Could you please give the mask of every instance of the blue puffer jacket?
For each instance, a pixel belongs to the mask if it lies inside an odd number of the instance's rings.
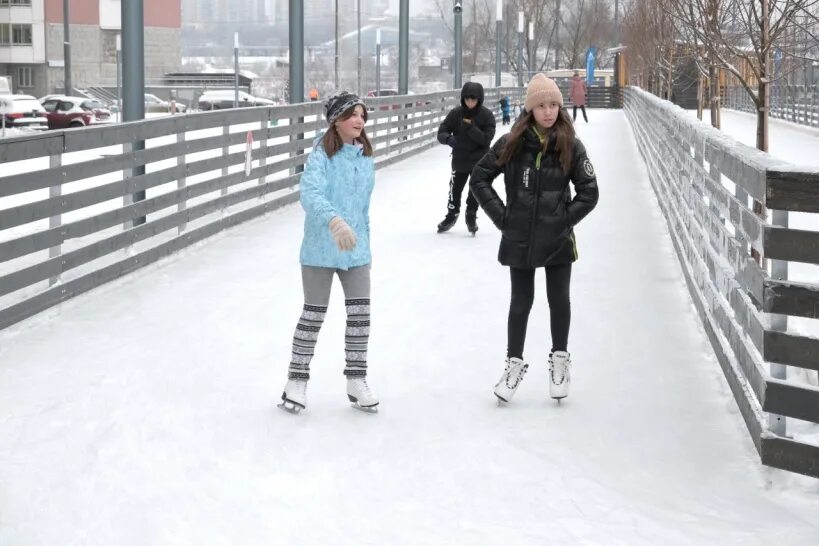
[[[303,238],[300,255],[300,261],[302,265],[336,268],[345,270],[371,263],[369,217],[369,204],[374,185],[374,162],[372,157],[363,156],[363,149],[357,146],[345,144],[331,159],[327,157],[319,138],[315,141],[300,182],[300,201],[306,213]],[[336,245],[328,227],[329,221],[335,216],[341,216],[356,234],[357,244],[351,251],[341,252]]]

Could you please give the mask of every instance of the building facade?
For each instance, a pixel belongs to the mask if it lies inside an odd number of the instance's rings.
[[[0,0],[0,75],[11,76],[14,92],[38,96],[64,90],[63,0]],[[71,0],[70,11],[71,68],[73,88],[81,89],[96,85],[109,85],[116,80],[116,38],[120,31],[121,0]],[[144,0],[145,82],[159,79],[164,73],[177,71],[181,64],[180,41],[181,15],[181,0]]]

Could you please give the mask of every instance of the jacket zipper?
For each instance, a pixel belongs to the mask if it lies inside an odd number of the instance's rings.
[[[537,168],[534,172],[535,178],[535,201],[534,212],[531,223],[529,239],[529,246],[527,260],[527,264],[532,268],[533,260],[534,234],[535,234],[536,222],[538,217],[539,199],[540,194],[539,190],[540,184],[539,170]]]

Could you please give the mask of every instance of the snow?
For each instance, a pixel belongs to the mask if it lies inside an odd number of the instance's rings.
[[[491,391],[503,368],[509,272],[496,262],[499,234],[481,213],[477,238],[469,237],[462,222],[444,236],[433,233],[445,210],[449,163],[447,148],[439,147],[379,171],[371,210],[373,234],[371,384],[383,401],[379,415],[367,415],[349,408],[343,382],[343,295],[337,282],[315,356],[306,412],[294,417],[275,408],[286,374],[291,338],[302,304],[298,259],[303,213],[295,204],[220,234],[163,261],[0,332],[0,544],[169,545],[196,544],[681,544],[814,544],[819,532],[819,482],[761,466],[689,297],[670,239],[623,112],[590,110],[590,124],[578,126],[600,179],[601,205],[576,229],[580,256],[573,273],[573,393],[559,406],[547,398],[546,357],[549,347],[544,281],[540,273],[526,348],[530,369],[512,405],[498,409]]]

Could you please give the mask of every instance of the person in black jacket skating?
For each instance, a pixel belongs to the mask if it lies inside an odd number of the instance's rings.
[[[576,138],[572,122],[563,107],[563,98],[554,81],[541,74],[536,74],[529,83],[525,103],[525,112],[514,124],[509,134],[503,136],[480,161],[472,172],[470,183],[471,191],[494,224],[502,233],[498,260],[510,268],[511,298],[508,319],[508,339],[506,368],[494,391],[499,401],[510,402],[528,367],[522,358],[529,313],[533,302],[535,270],[545,267],[552,345],[549,357],[550,396],[559,400],[567,396],[570,380],[570,356],[567,350],[571,312],[569,295],[572,263],[578,259],[574,227],[594,209],[599,198],[595,171],[580,140]],[[491,184],[500,173],[504,173],[506,202],[502,201]],[[571,197],[569,182],[574,183],[575,195]]]
[[[495,133],[495,118],[491,111],[483,105],[484,91],[481,84],[474,82],[467,82],[463,87],[461,93],[461,105],[450,111],[439,128],[437,137],[439,142],[452,148],[451,173],[446,217],[437,226],[439,233],[447,231],[456,223],[460,210],[461,196],[472,169],[488,150]],[[466,221],[468,230],[474,235],[478,229],[476,219],[478,203],[467,189],[468,194],[466,202]]]

